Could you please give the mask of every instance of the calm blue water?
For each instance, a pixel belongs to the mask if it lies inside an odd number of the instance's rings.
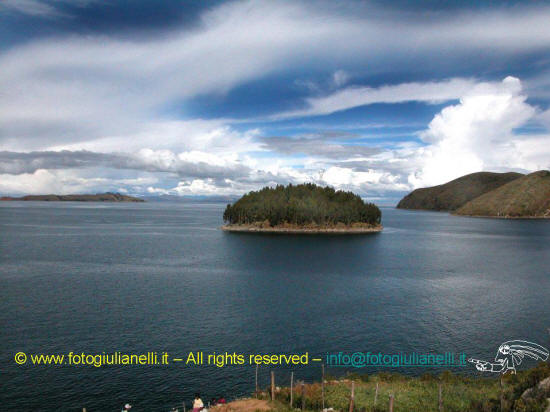
[[[520,338],[547,345],[550,322],[550,221],[511,221],[452,217],[446,214],[383,209],[384,232],[378,235],[354,236],[307,236],[228,234],[218,230],[224,205],[177,203],[109,204],[1,202],[0,207],[0,311],[1,397],[3,410],[76,411],[85,406],[91,411],[118,411],[124,402],[133,403],[135,411],[164,411],[200,390],[206,400],[223,392],[228,398],[249,394],[254,388],[254,367],[187,367],[177,363],[166,366],[85,367],[16,365],[14,353],[125,352],[169,351],[171,357],[185,356],[189,351],[255,353],[308,352],[321,356],[330,351],[441,352],[465,352],[470,356],[492,358],[501,342]],[[319,367],[294,368],[297,379],[319,379]],[[269,368],[260,368],[260,384],[267,385]],[[275,372],[282,385],[289,372],[282,367]],[[406,373],[422,373],[426,370],[398,369]],[[471,367],[457,372],[472,373]],[[341,368],[328,373],[344,373]]]

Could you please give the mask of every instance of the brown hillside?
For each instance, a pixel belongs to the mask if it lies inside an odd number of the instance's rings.
[[[441,211],[446,210],[453,210],[457,209],[476,197],[493,190],[518,178],[524,176],[519,173],[505,173],[479,172],[466,175],[444,184],[432,187],[417,189],[406,196],[398,203],[397,208],[408,209],[417,209]]]
[[[508,217],[514,218],[519,217],[545,217],[550,218],[550,171],[544,170],[535,172],[512,181],[490,192],[484,194],[472,200],[457,210],[456,214],[460,215],[479,216]]]

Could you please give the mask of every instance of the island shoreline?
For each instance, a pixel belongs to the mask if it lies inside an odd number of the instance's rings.
[[[447,214],[451,216],[457,217],[470,218],[484,218],[506,220],[550,220],[550,215],[544,216],[505,216],[485,215],[481,215],[459,214],[454,212],[456,211],[444,210],[416,209],[408,208],[401,208],[395,207],[395,209],[403,211],[409,211],[414,213],[421,212],[438,213]]]
[[[505,216],[483,215],[472,215],[466,214],[448,213],[452,216],[468,218],[482,218],[489,219],[512,220],[550,220],[550,216]]]
[[[243,233],[257,233],[280,234],[336,234],[340,235],[351,234],[369,234],[380,233],[383,229],[382,225],[367,228],[361,227],[355,228],[351,227],[339,228],[306,228],[284,227],[274,227],[264,228],[252,225],[224,225],[219,228],[224,232]]]

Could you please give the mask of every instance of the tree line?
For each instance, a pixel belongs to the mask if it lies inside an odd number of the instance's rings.
[[[322,187],[311,183],[296,185],[278,185],[274,188],[266,187],[258,191],[252,191],[242,197],[232,205],[228,203],[223,216],[224,221],[230,224],[252,224],[258,222],[267,222],[271,227],[287,223],[297,225],[315,224],[323,226],[328,225],[363,223],[374,225],[381,223],[381,211],[375,204],[364,202],[359,196],[353,193],[334,189],[330,187]]]

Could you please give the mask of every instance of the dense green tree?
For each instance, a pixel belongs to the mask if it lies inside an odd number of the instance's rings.
[[[355,223],[379,224],[381,220],[381,211],[375,204],[365,202],[357,195],[351,192],[337,191],[330,187],[323,187],[309,183],[307,184],[282,186],[278,185],[274,188],[266,187],[258,191],[249,192],[232,205],[228,204],[223,215],[224,221],[233,224],[250,224],[258,222],[268,222],[271,226],[275,226],[286,223],[298,225],[314,224],[319,225],[334,225],[341,223],[348,225]]]

